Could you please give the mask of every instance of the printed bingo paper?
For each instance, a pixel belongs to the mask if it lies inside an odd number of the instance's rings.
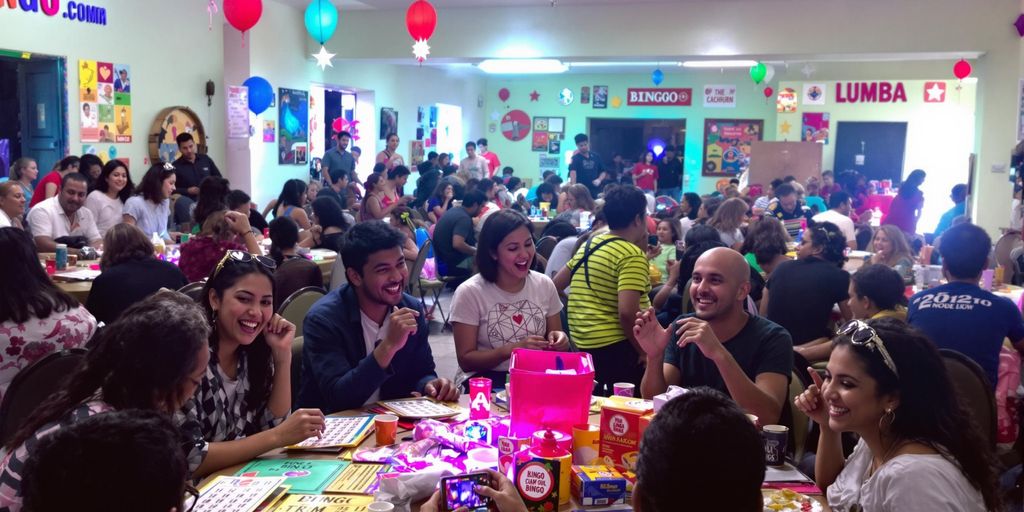
[[[199,499],[194,508],[195,512],[251,512],[262,503],[280,486],[286,481],[284,477],[239,477],[219,476],[201,489]]]
[[[343,469],[336,479],[323,490],[324,493],[359,494],[373,495],[378,485],[378,474],[391,472],[391,466],[386,464],[372,464],[354,463]]]
[[[364,512],[368,510],[368,505],[374,501],[374,497],[366,496],[334,495],[289,495],[274,508],[273,512]]]
[[[353,416],[351,417],[327,417],[323,434],[319,437],[312,437],[296,445],[287,448],[291,449],[316,449],[353,447],[359,445],[373,429],[373,416]]]
[[[382,401],[378,403],[402,418],[444,418],[458,415],[460,411],[425,397],[418,398]]]

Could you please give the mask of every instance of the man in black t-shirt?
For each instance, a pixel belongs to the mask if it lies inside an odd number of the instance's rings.
[[[466,193],[461,206],[450,208],[441,218],[436,225],[433,236],[433,247],[437,256],[438,270],[439,274],[445,276],[467,276],[472,274],[472,262],[476,252],[476,243],[473,219],[479,212],[486,199],[482,192],[474,190]]]
[[[599,155],[591,151],[588,135],[582,134],[576,134],[575,141],[578,151],[573,157],[569,166],[570,184],[581,183],[589,189],[593,198],[597,198],[601,190],[601,185],[607,178],[607,174]]]
[[[749,266],[739,253],[729,248],[714,248],[704,253],[695,264],[689,293],[696,312],[694,316],[683,315],[664,330],[658,323],[653,308],[639,314],[633,331],[648,357],[641,389],[645,399],[664,392],[670,384],[692,387],[707,386],[727,393],[744,409],[760,418],[763,424],[776,423],[780,418],[787,399],[788,384],[793,365],[791,337],[783,328],[761,317],[748,315],[743,306],[749,291]]]
[[[204,154],[199,153],[193,137],[190,133],[182,133],[177,136],[176,140],[181,156],[173,162],[176,177],[175,192],[183,196],[187,196],[194,201],[198,200],[199,186],[205,177],[214,176],[221,177],[221,173],[211,158]]]
[[[678,201],[681,193],[683,178],[682,164],[676,156],[676,148],[673,146],[666,146],[662,160],[658,165],[657,196],[668,196]]]

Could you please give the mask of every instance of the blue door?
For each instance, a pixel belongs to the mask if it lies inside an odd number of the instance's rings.
[[[63,99],[66,86],[63,70],[63,60],[51,57],[41,57],[23,61],[19,67],[19,86],[21,102],[22,146],[22,155],[34,158],[37,162],[41,178],[64,156],[66,145],[66,113]]]

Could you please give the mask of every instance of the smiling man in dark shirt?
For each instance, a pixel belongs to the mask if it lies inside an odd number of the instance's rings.
[[[221,173],[213,161],[205,154],[199,153],[195,140],[190,133],[182,133],[175,138],[182,156],[173,162],[175,169],[176,181],[175,192],[197,201],[199,193],[199,186],[203,179],[209,176],[222,177]]]

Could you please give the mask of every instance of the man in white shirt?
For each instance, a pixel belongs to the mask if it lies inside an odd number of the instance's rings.
[[[459,165],[458,176],[467,181],[472,178],[480,180],[489,177],[489,167],[488,160],[476,153],[477,146],[475,142],[469,141],[465,146],[467,157],[461,161]]]
[[[28,221],[38,252],[55,252],[57,243],[56,239],[71,236],[84,236],[90,246],[101,249],[102,241],[94,217],[87,208],[83,208],[87,194],[87,179],[83,174],[75,172],[67,175],[63,178],[60,193],[39,203],[29,211]]]
[[[846,238],[848,247],[855,249],[857,248],[856,231],[853,221],[850,216],[852,209],[852,200],[846,192],[839,191],[832,194],[829,199],[829,210],[815,215],[812,220],[816,223],[826,222],[830,222],[837,225]]]

